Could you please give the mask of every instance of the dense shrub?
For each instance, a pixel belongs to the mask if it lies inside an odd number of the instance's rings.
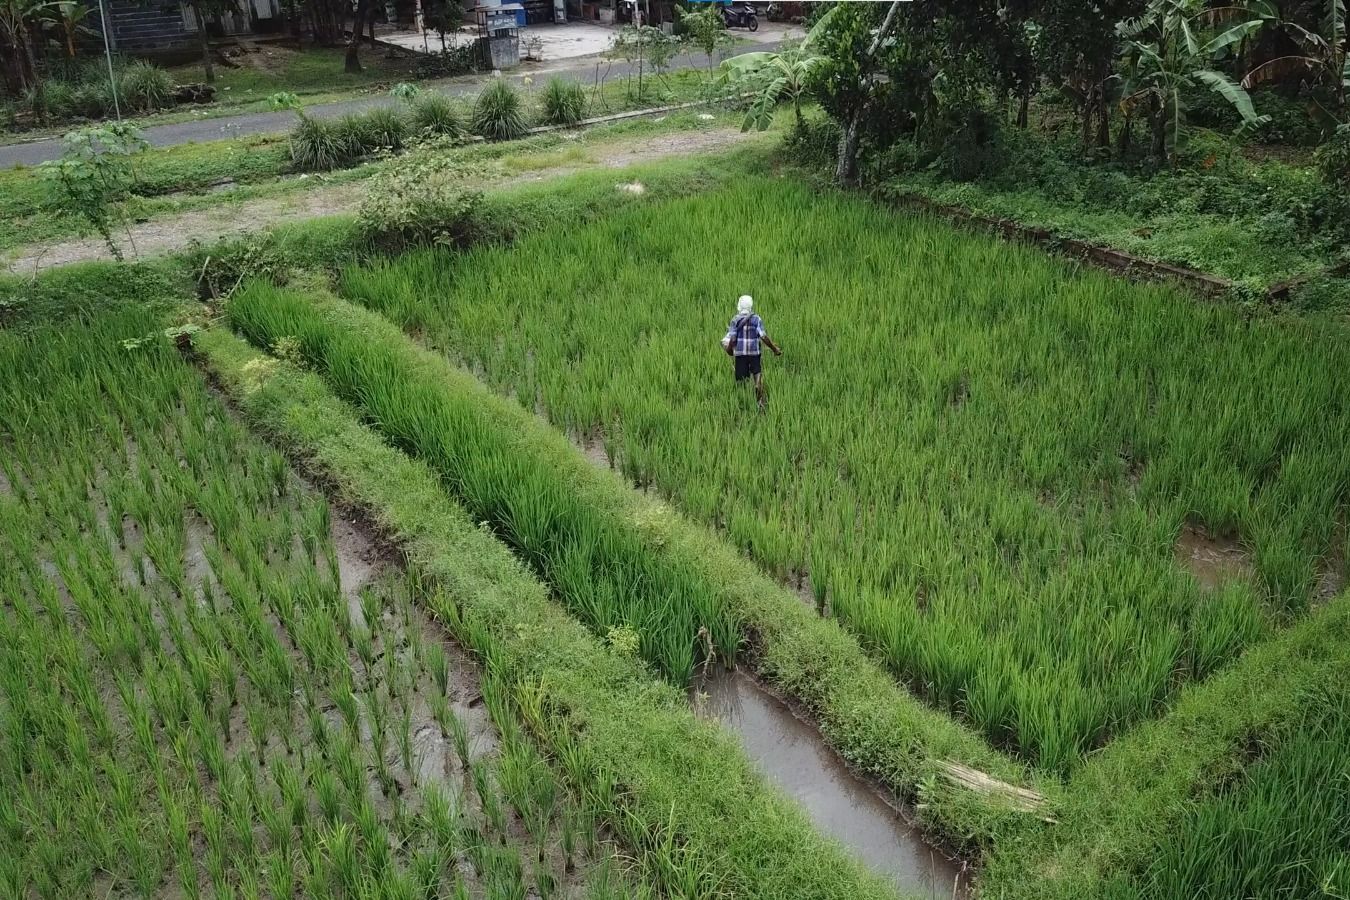
[[[491,81],[479,94],[474,107],[472,119],[472,131],[488,140],[508,140],[521,137],[526,129],[519,92],[506,80],[498,78]]]
[[[463,136],[464,124],[456,106],[450,98],[438,92],[427,91],[420,94],[409,104],[413,128],[422,134],[455,137]]]
[[[292,132],[290,141],[292,162],[295,168],[306,171],[327,171],[345,164],[348,160],[346,145],[337,124],[330,120],[318,119],[302,114]]]
[[[394,252],[416,245],[464,243],[471,234],[482,194],[463,189],[463,173],[454,163],[443,158],[425,156],[408,162],[374,178],[358,212],[358,226],[367,241]]]
[[[129,108],[144,112],[163,108],[173,105],[175,86],[172,76],[166,71],[150,63],[142,61],[135,61],[124,68],[119,76],[119,88],[123,101]]]
[[[840,131],[836,123],[828,118],[815,121],[807,121],[799,128],[794,128],[787,137],[786,144],[792,156],[812,167],[821,168],[833,165],[840,137]]]
[[[1350,193],[1350,128],[1341,128],[1333,138],[1317,150],[1315,158],[1321,176],[1328,185]]]
[[[550,124],[561,125],[574,125],[584,117],[586,102],[584,90],[579,83],[554,77],[547,82],[543,97],[543,107],[545,120]]]

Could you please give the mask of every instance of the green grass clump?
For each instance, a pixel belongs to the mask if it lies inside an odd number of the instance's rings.
[[[570,433],[601,442],[632,482],[655,488],[752,555],[766,572],[817,597],[915,692],[980,728],[994,743],[1052,771],[1070,771],[1083,756],[1163,708],[1185,682],[1204,678],[1308,605],[1326,558],[1339,557],[1336,515],[1350,477],[1350,458],[1331,450],[1350,440],[1350,420],[1336,376],[1348,356],[1341,335],[1295,321],[1249,320],[1230,308],[1198,306],[1175,292],[1076,274],[1040,253],[779,180],[750,180],[733,189],[667,204],[638,203],[585,229],[556,227],[509,248],[421,252],[345,272],[341,290],[467,364],[482,368],[489,383]],[[787,356],[767,363],[770,409],[760,417],[748,392],[737,392],[717,343],[739,293],[753,293]],[[1172,545],[1187,521],[1236,539],[1255,573],[1208,590],[1177,562]],[[671,229],[687,237],[657,278],[648,260],[668,257]],[[734,244],[746,248],[733,260],[711,261],[702,248]]]
[[[498,78],[490,81],[480,92],[475,102],[471,120],[471,131],[488,140],[512,140],[524,135],[526,128],[522,102],[518,90],[506,79]]]
[[[349,137],[340,127],[340,123],[331,120],[302,115],[291,133],[290,142],[292,165],[299,171],[328,171],[345,165],[349,158]]]
[[[465,130],[463,120],[455,103],[450,97],[435,91],[422,91],[408,104],[413,128],[423,134],[452,137],[462,136]]]
[[[149,62],[138,60],[128,64],[121,70],[118,85],[122,100],[131,108],[143,112],[147,112],[167,107],[173,104],[176,85],[171,74],[165,70]]]
[[[554,77],[547,82],[543,93],[542,104],[545,121],[551,124],[562,125],[574,125],[584,117],[586,105],[585,91],[579,83]]]

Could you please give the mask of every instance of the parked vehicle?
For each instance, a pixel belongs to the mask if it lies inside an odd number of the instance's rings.
[[[752,32],[757,31],[759,26],[756,9],[749,3],[732,3],[723,7],[722,11],[725,27],[730,28],[745,28]]]

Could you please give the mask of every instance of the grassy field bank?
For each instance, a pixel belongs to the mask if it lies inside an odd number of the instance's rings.
[[[698,519],[719,527],[781,581],[807,586],[918,694],[976,725],[993,741],[1050,770],[1067,771],[1087,752],[1160,709],[1184,682],[1203,678],[1306,606],[1340,572],[1345,543],[1336,521],[1350,472],[1339,453],[1350,425],[1337,359],[1347,355],[1338,330],[1245,318],[1230,308],[1199,306],[1175,292],[1082,275],[1038,253],[843,198],[821,198],[802,185],[759,181],[670,205],[640,204],[585,229],[558,228],[505,248],[422,252],[342,273],[341,291],[422,336],[579,439],[601,443],[627,476],[672,498]],[[780,369],[769,363],[770,412],[753,416],[748,393],[735,394],[718,343],[735,296],[757,294],[773,334],[789,348]],[[1195,576],[1177,557],[1178,540],[1195,532],[1231,542],[1232,570]],[[736,247],[710,261],[707,247]]]

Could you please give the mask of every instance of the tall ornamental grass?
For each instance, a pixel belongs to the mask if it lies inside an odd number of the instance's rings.
[[[1280,621],[1301,614],[1345,549],[1336,522],[1350,480],[1348,351],[1338,335],[1296,322],[1252,320],[1227,307],[1203,306],[1175,292],[1072,271],[1042,254],[784,181],[753,180],[713,194],[632,209],[583,227],[557,225],[508,248],[422,252],[345,271],[341,291],[429,341],[580,440],[603,447],[626,475],[723,531],[767,570],[837,616],[915,692],[979,727],[994,743],[1052,770],[1065,770],[1131,724],[1159,712],[1181,685],[1221,668]],[[766,361],[769,412],[758,416],[748,391],[737,390],[718,341],[741,293],[750,293],[787,355]],[[1255,574],[1206,588],[1175,559],[1174,542],[1188,522],[1236,542]]]

